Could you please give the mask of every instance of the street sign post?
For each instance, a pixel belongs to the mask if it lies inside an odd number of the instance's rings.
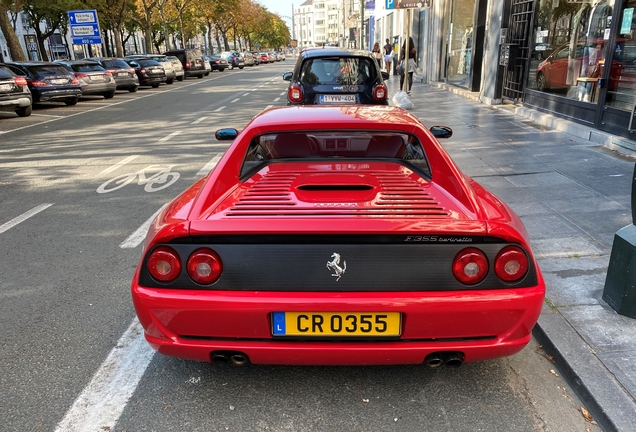
[[[102,39],[96,10],[79,10],[77,11],[69,11],[68,14],[72,39],[74,44],[78,45],[89,44],[102,44]]]

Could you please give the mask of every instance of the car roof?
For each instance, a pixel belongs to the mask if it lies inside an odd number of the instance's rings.
[[[252,129],[257,128],[266,131],[276,130],[289,131],[289,119],[294,118],[294,130],[322,130],[337,129],[338,127],[357,128],[368,130],[394,130],[411,131],[423,127],[421,121],[404,109],[394,106],[371,105],[331,106],[300,106],[278,107],[267,109],[253,119],[250,125]],[[379,124],[378,118],[384,119]]]
[[[18,65],[29,66],[61,66],[59,65],[61,64],[52,62],[46,61],[9,61],[4,63],[7,64]]]
[[[335,47],[325,47],[321,48],[316,48],[306,49],[300,52],[303,58],[328,57],[326,56],[347,57],[357,57],[362,56],[367,57],[371,56],[370,52],[363,50],[358,50],[346,49]]]

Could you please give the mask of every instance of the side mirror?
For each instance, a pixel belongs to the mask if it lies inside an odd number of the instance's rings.
[[[381,74],[383,78],[383,80],[389,80],[390,76],[388,72],[384,71],[382,71]]]
[[[282,76],[283,80],[287,81],[291,81],[293,74],[293,72],[285,72]]]
[[[446,126],[432,126],[430,129],[431,133],[438,139],[446,139],[451,137],[453,133],[451,128]]]
[[[231,141],[235,139],[238,135],[238,130],[233,128],[227,128],[223,129],[220,129],[215,132],[215,138],[219,141]]]

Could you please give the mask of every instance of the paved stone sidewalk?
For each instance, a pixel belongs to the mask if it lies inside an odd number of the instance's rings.
[[[428,126],[445,125],[453,128],[454,136],[441,142],[461,169],[510,205],[524,221],[547,286],[546,304],[534,333],[537,338],[552,355],[604,430],[636,431],[636,320],[619,315],[601,299],[614,235],[621,228],[631,223],[631,182],[636,160],[596,144],[559,131],[548,129],[516,115],[505,106],[492,107],[433,86],[414,82],[411,98],[414,106],[411,111]],[[399,89],[399,79],[392,76],[387,85],[391,96]]]

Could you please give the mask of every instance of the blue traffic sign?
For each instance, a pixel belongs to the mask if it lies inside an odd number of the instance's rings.
[[[68,12],[71,34],[73,40],[73,44],[102,44],[102,39],[96,10],[78,10]]]

